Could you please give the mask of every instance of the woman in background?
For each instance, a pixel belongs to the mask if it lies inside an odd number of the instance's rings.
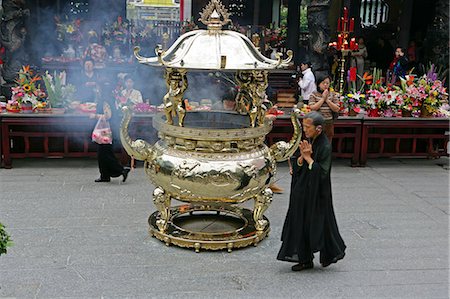
[[[323,130],[326,135],[331,143],[334,133],[334,115],[338,115],[340,109],[340,105],[339,94],[331,91],[330,90],[331,77],[327,75],[325,76],[317,76],[316,83],[317,87],[317,91],[310,95],[309,105],[311,110],[320,112],[320,114],[324,117],[325,121],[323,128]]]
[[[86,59],[83,64],[83,70],[79,76],[74,80],[76,80],[75,85],[77,86],[78,96],[82,102],[95,102],[99,95],[99,80],[98,75],[94,68],[94,61],[91,59]]]
[[[142,95],[140,91],[136,89],[134,89],[134,82],[131,76],[127,75],[124,79],[125,85],[125,89],[123,89],[121,93],[124,98],[125,98],[127,103],[134,105],[139,103],[143,103],[143,100]]]
[[[120,139],[118,138],[119,126],[120,121],[119,116],[114,104],[112,102],[113,96],[109,84],[105,84],[103,90],[103,96],[99,97],[96,114],[92,114],[90,117],[98,119],[103,116],[107,121],[109,121],[112,132],[113,144],[98,144],[98,148],[97,153],[100,176],[95,182],[110,182],[111,178],[122,176],[123,177],[122,182],[125,182],[128,176],[130,169],[129,167],[124,167],[120,164],[113,151],[113,145],[120,143]]]

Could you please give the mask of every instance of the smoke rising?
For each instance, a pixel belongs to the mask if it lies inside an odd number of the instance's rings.
[[[83,87],[77,84],[83,73],[83,58],[87,48],[95,42],[102,45],[106,49],[107,54],[104,62],[96,64],[95,69],[101,84],[116,86],[127,73],[134,81],[134,88],[141,91],[144,101],[156,106],[161,105],[163,96],[167,93],[167,87],[164,78],[164,69],[155,68],[138,64],[132,53],[133,45],[141,46],[141,55],[149,57],[154,55],[155,46],[162,43],[162,33],[169,33],[170,39],[168,46],[172,44],[180,34],[180,25],[167,22],[150,22],[148,28],[154,28],[145,32],[150,37],[145,40],[125,43],[120,45],[122,55],[120,63],[113,61],[114,45],[103,44],[102,35],[105,24],[112,24],[121,16],[126,23],[124,4],[119,1],[95,1],[91,1],[88,12],[82,11],[66,18],[66,14],[73,10],[68,1],[59,11],[63,13],[58,15],[58,9],[55,4],[44,4],[28,3],[31,12],[30,19],[27,25],[27,33],[25,49],[29,56],[28,63],[42,75],[47,71],[51,74],[62,71],[66,72],[67,82],[77,86],[79,96]],[[199,102],[203,99],[207,99],[214,103],[219,101],[225,96],[234,93],[235,89],[229,78],[233,79],[233,75],[229,75],[227,80],[215,73],[214,72],[188,72],[188,88],[184,96],[190,101]],[[79,28],[82,38],[76,41],[72,40],[68,33],[62,37],[58,32],[55,20],[56,16],[66,25],[80,18]],[[136,24],[130,21],[130,25],[146,28],[143,24]],[[85,101],[86,99],[74,97],[76,100]],[[103,97],[110,97],[112,94],[103,94]],[[117,9],[108,9],[109,4]],[[117,11],[122,12],[120,16]]]

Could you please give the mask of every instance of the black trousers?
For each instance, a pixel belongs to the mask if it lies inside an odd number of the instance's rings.
[[[113,149],[113,145],[109,144],[98,144],[98,149],[97,153],[100,175],[101,179],[109,179],[112,177],[118,177],[122,175],[124,169],[114,154]]]

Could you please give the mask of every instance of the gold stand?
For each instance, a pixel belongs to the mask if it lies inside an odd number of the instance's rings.
[[[267,218],[262,215],[258,220],[259,223],[263,222],[265,226],[261,227],[254,219],[254,212],[248,209],[232,206],[198,205],[191,205],[187,204],[170,208],[170,217],[165,231],[161,231],[159,222],[161,214],[158,210],[150,216],[148,221],[150,226],[149,231],[150,235],[162,241],[168,246],[172,244],[180,247],[193,248],[199,253],[201,249],[210,250],[222,250],[227,249],[229,253],[235,248],[240,248],[252,245],[256,246],[262,240],[267,237],[270,231],[270,224]]]

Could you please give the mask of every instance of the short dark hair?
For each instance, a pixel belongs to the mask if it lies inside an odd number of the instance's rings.
[[[323,74],[321,75],[317,75],[316,78],[316,85],[317,91],[321,91],[319,86],[321,82],[322,82],[328,78],[330,81],[331,84],[332,78],[327,74]]]
[[[405,54],[407,50],[404,48],[400,46],[397,46],[395,49],[395,50],[400,49],[402,52],[403,53]]]
[[[300,63],[303,64],[310,66],[309,67],[313,66],[312,65],[311,62],[307,60],[304,61]]]
[[[323,126],[325,121],[324,117],[319,112],[315,111],[312,111],[308,113],[304,116],[304,119],[308,119],[306,118],[312,119],[314,127],[315,126],[321,125]]]
[[[124,82],[128,80],[129,79],[133,81],[134,83],[134,80],[131,75],[128,74],[124,76],[123,80]]]
[[[88,56],[84,59],[83,63],[83,67],[86,63],[86,62],[90,61],[91,62],[95,65],[95,63],[93,59],[89,56]]]

